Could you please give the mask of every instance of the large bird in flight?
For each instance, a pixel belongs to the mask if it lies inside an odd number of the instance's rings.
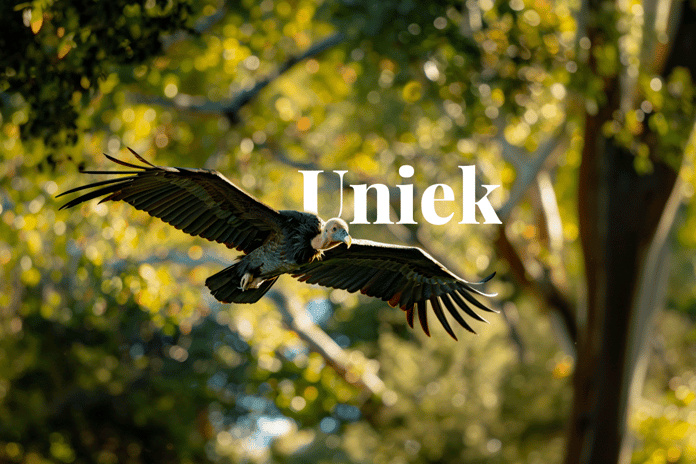
[[[471,295],[493,296],[476,289],[495,275],[476,283],[469,283],[451,272],[422,249],[350,238],[347,222],[337,217],[325,222],[315,214],[288,210],[275,210],[242,190],[218,172],[211,170],[155,166],[128,148],[143,165],[132,164],[104,154],[111,161],[131,169],[126,171],[81,171],[90,174],[123,174],[127,176],[93,183],[72,189],[59,195],[92,189],[63,205],[61,210],[101,196],[101,201],[121,200],[191,235],[222,243],[243,253],[234,264],[209,277],[205,283],[217,300],[227,303],[255,303],[266,293],[281,274],[290,274],[304,282],[355,292],[388,301],[391,306],[399,306],[406,314],[408,324],[413,328],[416,311],[422,329],[429,336],[426,308],[428,300],[437,318],[451,337],[457,339],[443,308],[466,330],[475,333],[457,308],[477,320],[487,322],[470,307],[493,312]]]

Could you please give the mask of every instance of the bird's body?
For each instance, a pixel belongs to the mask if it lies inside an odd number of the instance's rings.
[[[311,246],[311,240],[321,234],[321,222],[317,216],[309,213],[302,213],[294,211],[279,211],[282,220],[280,233],[272,233],[269,237],[261,246],[242,256],[240,261],[250,268],[256,270],[253,277],[264,280],[292,271],[300,265],[305,264],[317,258],[321,252]]]
[[[474,331],[457,310],[457,306],[477,320],[485,321],[470,308],[469,304],[487,311],[492,311],[472,297],[471,293],[489,296],[473,287],[489,280],[492,276],[479,283],[471,284],[456,276],[421,249],[362,240],[352,240],[347,225],[340,217],[325,222],[315,214],[295,211],[276,211],[240,189],[216,171],[154,166],[130,150],[145,166],[139,166],[106,156],[113,161],[136,171],[83,171],[95,174],[129,174],[125,177],[102,181],[69,190],[61,195],[87,189],[94,189],[63,205],[61,210],[103,195],[103,200],[122,200],[192,235],[223,243],[244,253],[234,264],[207,278],[206,284],[217,299],[223,302],[254,303],[265,294],[281,274],[290,274],[302,281],[364,294],[381,299],[404,310],[411,328],[416,311],[423,330],[429,335],[426,313],[428,300],[438,319],[452,337],[456,338],[444,314],[443,307],[467,330]]]
[[[310,213],[287,210],[279,212],[279,231],[273,231],[260,246],[241,256],[235,264],[212,276],[206,280],[206,284],[217,299],[224,302],[237,302],[252,303],[258,300],[267,291],[278,276],[295,271],[303,265],[321,257],[322,250],[329,249],[329,245],[321,247],[323,241],[316,239],[322,236],[322,231],[327,225],[317,216]],[[347,225],[343,224],[343,229],[348,238]],[[333,247],[341,242],[330,242]],[[312,245],[313,240],[320,249]],[[263,286],[264,282],[269,282],[270,285]]]

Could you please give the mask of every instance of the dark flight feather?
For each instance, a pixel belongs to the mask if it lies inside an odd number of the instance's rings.
[[[427,317],[427,303],[429,301],[435,315],[450,336],[457,339],[447,319],[441,303],[460,325],[470,332],[475,333],[456,308],[479,321],[487,322],[472,310],[471,305],[488,312],[496,312],[482,304],[471,295],[493,296],[475,288],[491,279],[494,274],[477,283],[467,282],[455,275],[420,248],[386,244],[367,240],[354,239],[350,247],[342,244],[335,248],[325,251],[322,258],[303,265],[290,273],[301,281],[352,291],[360,290],[364,294],[387,301],[390,305],[399,307],[406,312],[407,321],[411,327],[414,321],[414,307],[417,312],[419,321],[424,332],[430,335]]]
[[[105,197],[100,201],[121,200],[192,235],[223,243],[229,247],[248,253],[263,243],[271,231],[277,231],[281,221],[279,212],[246,193],[215,170],[163,167],[155,166],[133,151],[129,149],[143,165],[133,164],[105,155],[110,161],[135,170],[131,171],[84,171],[93,174],[118,174],[127,176],[88,184],[63,192],[59,196],[90,189],[95,189],[76,198],[63,205],[60,209],[68,208],[98,197]]]
[[[345,229],[343,239],[321,248],[323,255],[310,244],[329,228],[316,215],[294,211],[277,211],[243,191],[215,170],[163,167],[156,166],[129,149],[142,164],[138,165],[104,155],[111,161],[129,169],[117,171],[81,171],[90,174],[116,174],[124,177],[103,180],[68,190],[58,196],[79,192],[83,193],[60,208],[68,208],[101,196],[101,202],[121,200],[160,219],[191,235],[222,243],[245,254],[234,264],[207,279],[206,284],[217,299],[224,302],[253,303],[262,297],[282,273],[289,273],[303,282],[356,292],[380,299],[404,310],[408,325],[413,329],[416,315],[424,332],[430,337],[427,310],[428,302],[438,320],[450,336],[457,339],[446,313],[467,331],[475,333],[461,312],[479,321],[486,322],[473,308],[493,312],[472,295],[491,296],[477,288],[492,278],[494,274],[477,283],[467,282],[455,275],[420,248],[394,245],[364,240],[350,239],[345,222],[336,218],[328,222],[339,221]],[[276,261],[277,267],[262,275],[258,256],[263,256],[262,262]],[[258,285],[241,288],[240,283],[259,276]],[[282,251],[274,256],[270,242],[283,245]],[[248,254],[255,251],[257,255],[252,260]]]

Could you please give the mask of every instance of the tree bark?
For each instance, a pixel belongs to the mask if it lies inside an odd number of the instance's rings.
[[[621,102],[617,78],[605,82],[606,104],[594,115],[587,115],[578,190],[580,235],[585,265],[587,296],[586,307],[579,310],[578,323],[577,358],[573,381],[574,395],[565,464],[577,464],[630,462],[630,454],[625,446],[627,438],[627,414],[631,396],[640,392],[636,379],[642,384],[643,370],[639,368],[640,353],[646,350],[645,338],[651,336],[645,321],[651,321],[654,310],[662,304],[659,287],[651,286],[652,294],[645,291],[646,283],[665,280],[658,274],[667,271],[660,258],[664,258],[664,229],[671,227],[678,195],[673,195],[678,176],[673,167],[664,162],[656,151],[656,138],[648,136],[644,140],[652,140],[651,153],[653,172],[639,175],[634,168],[634,155],[602,135],[602,126],[613,117]],[[694,64],[684,60],[694,46],[695,14],[692,6],[686,1],[672,47],[662,73],[665,77],[677,66],[688,66],[694,78]]]
[[[586,132],[587,148],[583,154],[580,176],[580,226],[584,257],[587,287],[587,308],[579,324],[578,353],[573,385],[575,394],[566,463],[618,463],[621,447],[626,435],[626,414],[629,399],[628,393],[634,366],[627,355],[634,347],[642,342],[632,330],[632,319],[639,317],[636,310],[639,306],[637,282],[644,271],[648,250],[677,177],[671,167],[656,162],[654,171],[647,175],[639,175],[633,167],[634,155],[595,134]]]

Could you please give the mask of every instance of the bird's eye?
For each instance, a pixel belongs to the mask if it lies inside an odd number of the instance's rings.
[[[333,228],[332,228],[333,233],[334,232],[338,229],[334,226]]]

